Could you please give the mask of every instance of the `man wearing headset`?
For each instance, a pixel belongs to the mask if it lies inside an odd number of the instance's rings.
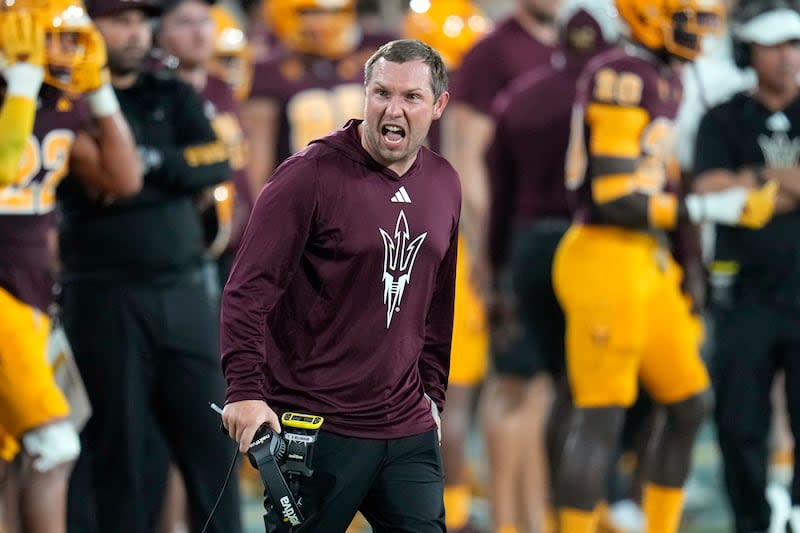
[[[755,185],[771,178],[780,184],[775,218],[762,229],[754,230],[717,226],[713,272],[715,279],[712,301],[715,327],[713,377],[717,395],[715,414],[723,460],[727,494],[734,516],[736,533],[770,531],[771,512],[765,494],[768,461],[767,446],[770,418],[770,386],[777,370],[785,370],[787,403],[793,434],[800,432],[800,333],[795,325],[800,317],[800,243],[796,236],[800,230],[800,86],[800,4],[782,0],[745,0],[733,16],[734,57],[738,68],[752,68],[758,80],[753,92],[743,92],[711,110],[701,119],[695,152],[695,189],[699,192],[715,191],[734,183]],[[800,532],[800,477],[796,461],[791,491],[792,507],[791,520],[792,531]]]

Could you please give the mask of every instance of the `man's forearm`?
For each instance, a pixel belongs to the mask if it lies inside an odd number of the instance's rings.
[[[722,191],[737,186],[743,186],[751,188],[756,186],[756,180],[755,175],[751,172],[735,172],[725,169],[714,169],[699,174],[694,180],[692,189],[694,193],[701,194]]]
[[[476,290],[484,297],[489,285],[488,249],[489,201],[490,200],[488,167],[485,157],[494,129],[491,119],[462,105],[453,108],[453,112],[443,122],[443,152],[459,174],[462,187],[462,204],[459,228],[461,236],[470,252],[470,278]]]
[[[475,257],[481,256],[485,254],[487,249],[487,234],[486,230],[488,222],[488,209],[484,206],[477,206],[467,200],[465,195],[462,207],[459,229],[462,237],[466,242],[471,254]]]
[[[197,191],[222,182],[229,178],[230,172],[227,149],[221,141],[215,140],[207,143],[184,147],[138,147],[152,155],[153,162],[145,162],[145,180],[153,184],[177,191]]]
[[[135,194],[142,188],[142,168],[128,124],[120,112],[109,115],[97,118],[96,122],[99,132],[99,144],[101,164],[106,178],[105,188],[111,194],[118,197],[123,197]]]

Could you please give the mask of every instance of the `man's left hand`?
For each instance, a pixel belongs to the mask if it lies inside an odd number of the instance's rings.
[[[437,428],[437,433],[439,445],[441,445],[441,420],[438,408],[435,402],[425,393],[425,397],[430,403],[432,416],[436,424]]]
[[[88,42],[86,46],[89,52],[86,57],[77,66],[73,67],[73,77],[76,79],[81,91],[87,93],[93,92],[110,83],[110,74],[107,64],[107,53],[105,43],[103,37],[97,29],[93,27],[87,31]]]

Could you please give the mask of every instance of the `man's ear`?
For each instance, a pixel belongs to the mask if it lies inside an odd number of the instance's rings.
[[[450,97],[449,92],[446,91],[442,93],[434,104],[433,120],[437,120],[441,117],[443,112],[446,107]]]

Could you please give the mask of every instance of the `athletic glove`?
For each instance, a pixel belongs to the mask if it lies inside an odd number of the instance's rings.
[[[87,50],[91,51],[77,66],[73,67],[72,75],[81,89],[86,95],[87,103],[94,117],[105,117],[118,112],[120,108],[116,95],[110,82],[110,74],[107,65],[107,53],[103,37],[96,28],[92,28],[87,32],[88,38]]]
[[[779,186],[774,182],[769,182],[757,189],[751,190],[741,187],[735,187],[717,192],[702,194],[691,194],[686,197],[685,202],[692,223],[711,222],[731,226],[741,226],[756,229],[763,227],[771,218],[774,212],[775,201]]]
[[[10,11],[5,13],[0,24],[0,36],[5,64],[4,74],[7,84],[7,94],[20,96],[32,100],[37,98],[45,73],[44,69],[45,57],[45,41],[44,30],[31,13]]]
[[[739,224],[742,226],[755,229],[762,228],[771,220],[774,213],[779,186],[777,182],[773,181],[769,181],[758,189],[751,191],[748,195]]]
[[[86,32],[87,38],[86,47],[88,51],[78,65],[73,68],[72,77],[77,80],[81,90],[88,93],[95,91],[110,83],[110,74],[107,65],[107,52],[104,41],[102,36],[96,28],[92,27]]]

